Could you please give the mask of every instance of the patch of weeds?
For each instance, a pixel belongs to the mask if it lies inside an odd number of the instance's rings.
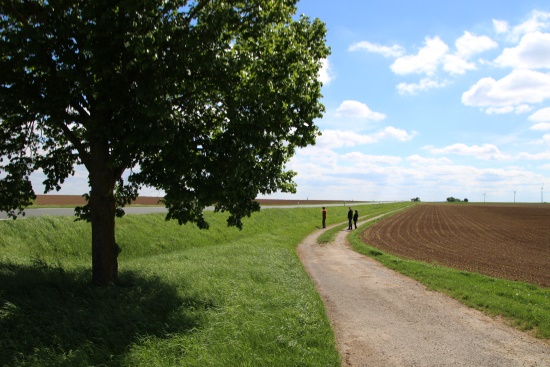
[[[370,255],[375,256],[375,257],[382,256],[384,253],[380,251],[376,250],[369,250]]]

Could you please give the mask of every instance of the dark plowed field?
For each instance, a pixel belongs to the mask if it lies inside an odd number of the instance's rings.
[[[481,204],[450,205],[438,204],[421,204],[383,220],[368,229],[363,235],[363,241],[383,251],[406,258],[438,263],[445,266],[512,280],[524,281],[550,288],[550,205],[532,204],[489,205]]]

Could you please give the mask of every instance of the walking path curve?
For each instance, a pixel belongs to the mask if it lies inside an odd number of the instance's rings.
[[[315,230],[297,248],[299,256],[323,300],[334,330],[343,366],[372,367],[412,366],[419,367],[450,366],[456,367],[467,366],[503,367],[522,366],[550,367],[550,345],[547,341],[539,340],[466,306],[447,296],[430,290],[418,282],[386,268],[374,260],[352,250],[346,240],[349,231],[340,231],[333,243],[320,245],[315,242],[323,230]]]

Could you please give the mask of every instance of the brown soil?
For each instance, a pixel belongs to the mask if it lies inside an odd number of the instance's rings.
[[[35,201],[35,205],[85,205],[85,200],[82,196],[74,195],[38,195]],[[270,199],[258,199],[257,201],[262,205],[308,205],[331,204],[342,203],[345,201],[339,200],[292,200]],[[163,205],[158,202],[163,198],[159,197],[151,197],[141,196],[132,204],[139,205]]]
[[[550,287],[550,205],[532,204],[513,204],[487,205],[479,204],[453,205],[421,204],[383,220],[373,226],[362,235],[365,242],[381,250],[401,257],[442,264],[446,266],[496,277],[533,283],[545,287]]]

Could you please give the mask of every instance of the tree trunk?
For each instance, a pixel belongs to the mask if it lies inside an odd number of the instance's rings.
[[[116,205],[114,195],[114,188],[115,182],[112,171],[108,165],[108,150],[105,145],[96,149],[92,146],[92,155],[90,175],[90,184],[91,190],[89,202],[92,230],[92,281],[94,285],[104,286],[118,282],[118,258],[119,248],[115,241],[115,219]]]

